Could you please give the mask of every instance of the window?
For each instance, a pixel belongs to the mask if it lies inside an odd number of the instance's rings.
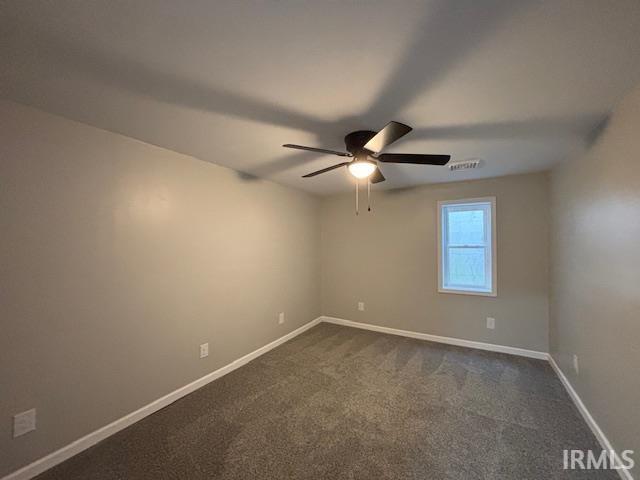
[[[495,296],[497,292],[496,287],[496,266],[495,197],[438,202],[438,236],[439,240],[438,261],[439,292]]]

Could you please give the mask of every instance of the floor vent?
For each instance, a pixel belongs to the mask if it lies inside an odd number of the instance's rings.
[[[455,171],[459,170],[479,168],[481,163],[480,159],[470,159],[468,160],[453,162],[448,165],[448,166],[451,171]]]

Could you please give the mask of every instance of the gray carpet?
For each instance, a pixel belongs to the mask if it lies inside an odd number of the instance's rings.
[[[614,472],[562,471],[563,448],[598,449],[598,445],[547,362],[421,341],[322,323],[293,340],[117,434],[38,477],[39,480],[174,479],[511,479],[618,478]]]

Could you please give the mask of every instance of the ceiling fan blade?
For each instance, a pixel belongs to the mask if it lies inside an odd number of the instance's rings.
[[[327,172],[332,170],[349,164],[351,162],[343,162],[326,168],[304,175],[303,174],[303,178],[306,178],[315,176],[319,174]]]
[[[320,153],[336,155],[345,157],[349,157],[352,155],[349,153],[336,151],[325,149],[310,147],[292,144],[284,144],[283,147],[302,150]]]
[[[389,154],[383,154],[376,157],[376,160],[385,163],[399,163],[410,164],[433,165],[446,165],[450,159],[450,155],[424,154],[395,154],[391,153]]]
[[[382,182],[386,180],[386,179],[379,168],[377,168],[375,172],[371,175],[370,180],[372,184],[374,184]]]
[[[391,121],[364,145],[364,149],[368,150],[375,153],[378,153],[388,146],[413,130],[412,128],[399,122]]]

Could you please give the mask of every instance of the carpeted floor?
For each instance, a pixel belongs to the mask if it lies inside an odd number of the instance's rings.
[[[547,362],[433,343],[322,323],[293,340],[134,425],[38,477],[39,480],[187,479],[422,479],[569,479],[577,478],[618,479],[614,472],[563,471],[562,449],[598,449],[597,443]]]

